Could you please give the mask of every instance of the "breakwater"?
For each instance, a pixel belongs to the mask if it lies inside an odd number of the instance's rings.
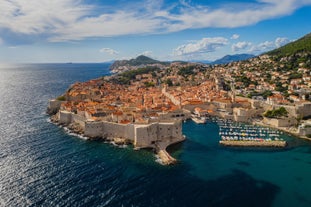
[[[287,146],[287,142],[282,140],[268,140],[270,141],[264,140],[260,141],[242,140],[221,140],[220,139],[219,144],[224,146],[241,147],[270,147],[283,148]]]

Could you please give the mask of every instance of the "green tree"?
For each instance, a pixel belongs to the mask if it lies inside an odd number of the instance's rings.
[[[56,98],[56,100],[61,101],[66,101],[66,97],[64,96],[60,96]]]
[[[173,86],[173,84],[172,80],[168,78],[165,82],[169,87]]]
[[[283,107],[280,107],[280,108],[273,110],[269,110],[264,113],[264,116],[268,118],[278,118],[283,117],[288,115],[288,114],[287,110]]]

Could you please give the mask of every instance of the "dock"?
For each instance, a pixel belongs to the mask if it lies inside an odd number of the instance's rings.
[[[165,165],[169,165],[174,164],[178,161],[170,155],[166,150],[159,150],[157,153],[157,154],[159,157],[161,161],[161,164]]]
[[[175,144],[181,142],[185,140],[185,136],[184,135],[182,140],[177,140],[169,142],[170,141],[164,141],[158,142],[155,144],[156,154],[158,155],[161,162],[161,164],[165,165],[169,165],[174,164],[178,161],[170,155],[166,150],[167,147],[173,144]]]
[[[201,117],[193,117],[191,118],[195,123],[200,124],[205,124],[206,123],[206,119]]]
[[[219,144],[224,146],[239,147],[268,147],[283,148],[287,146],[287,142],[283,140],[273,140],[265,141],[267,140],[261,141],[243,140],[221,140],[220,139]]]

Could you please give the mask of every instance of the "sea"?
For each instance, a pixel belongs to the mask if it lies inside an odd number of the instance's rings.
[[[0,66],[0,206],[78,206],[151,207],[155,206],[184,207],[208,206],[219,207],[225,206],[236,207],[285,207],[290,206],[311,207],[311,142],[299,139],[286,134],[280,134],[281,138],[287,140],[289,145],[286,149],[228,148],[219,145],[219,121],[209,120],[206,124],[198,125],[191,121],[183,122],[183,133],[187,138],[185,142],[169,147],[168,151],[178,160],[177,164],[169,166],[160,165],[151,149],[134,151],[132,145],[120,147],[101,141],[91,141],[76,135],[50,122],[45,112],[49,100],[62,94],[74,83],[109,75],[109,64],[74,64],[25,64]]]

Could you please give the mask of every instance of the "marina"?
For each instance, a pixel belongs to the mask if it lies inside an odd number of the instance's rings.
[[[219,126],[219,133],[220,139],[219,144],[226,146],[249,147],[280,147],[282,148],[287,146],[287,142],[280,137],[283,133],[283,132],[273,129],[261,126],[254,125],[234,122],[229,120],[218,120],[216,121]]]

